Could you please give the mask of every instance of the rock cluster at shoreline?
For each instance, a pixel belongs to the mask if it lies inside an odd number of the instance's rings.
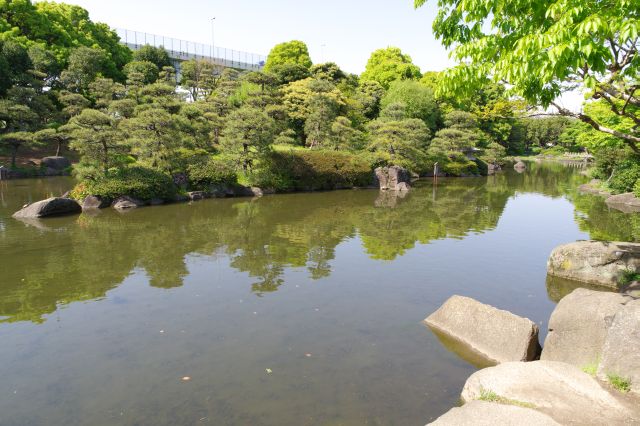
[[[627,193],[614,195],[609,191],[601,188],[602,182],[598,179],[592,179],[589,183],[578,186],[578,190],[581,192],[605,197],[605,202],[609,207],[620,211],[624,213],[636,213],[640,212],[640,198],[636,197],[634,193]]]
[[[569,271],[573,278],[579,277],[602,286],[602,291],[578,288],[560,300],[550,318],[549,329],[540,357],[522,358],[495,355],[519,353],[524,337],[515,331],[528,320],[462,296],[454,296],[425,320],[427,324],[455,338],[464,347],[483,355],[495,365],[479,370],[468,378],[461,393],[462,407],[454,408],[434,421],[432,425],[544,425],[548,424],[613,425],[640,424],[640,298],[635,290],[640,284],[628,286],[622,294],[604,291],[617,285],[621,270],[640,272],[640,257],[636,258],[636,248],[640,254],[640,244],[584,241],[561,246],[553,252],[549,261],[550,272]],[[466,320],[462,327],[461,318]]]

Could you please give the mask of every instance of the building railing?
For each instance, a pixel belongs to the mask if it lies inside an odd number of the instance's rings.
[[[246,52],[184,40],[141,32],[117,28],[115,30],[123,43],[135,51],[145,45],[150,45],[156,47],[164,47],[167,51],[172,59],[183,61],[193,59],[206,60],[222,66],[236,68],[251,70],[260,70],[264,65],[267,58],[263,55]]]

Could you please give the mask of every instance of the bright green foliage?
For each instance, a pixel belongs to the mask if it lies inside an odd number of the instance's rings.
[[[60,78],[62,83],[70,90],[79,93],[86,93],[90,83],[94,81],[97,76],[103,72],[106,56],[102,50],[82,46],[72,50],[69,56],[67,68],[63,71]]]
[[[402,53],[400,49],[396,47],[388,47],[386,48],[377,50],[372,53],[367,63],[365,71],[361,75],[361,81],[375,81],[382,85],[387,90],[391,83],[396,80],[419,79],[421,75],[419,67],[413,64],[410,56]]]
[[[385,93],[384,87],[376,81],[362,81],[358,87],[355,95],[356,99],[362,106],[362,112],[367,119],[373,119],[377,117],[380,111],[380,106],[381,100]]]
[[[132,78],[139,78],[143,84],[150,84],[155,82],[158,78],[159,74],[159,70],[157,66],[152,62],[148,61],[133,61],[124,66],[124,72],[128,80],[132,80]],[[133,73],[137,73],[141,75],[140,77],[134,76]]]
[[[281,43],[272,48],[267,58],[264,68],[264,72],[273,72],[275,67],[283,65],[299,65],[307,69],[309,69],[312,65],[307,46],[304,42],[297,40],[292,40],[292,41]]]
[[[338,67],[338,65],[332,62],[326,62],[328,63],[317,64],[313,65],[310,69],[311,76],[317,79],[322,79],[327,80],[335,84],[339,83],[346,78],[346,74]]]
[[[144,45],[133,53],[133,62],[149,62],[155,65],[158,70],[161,70],[166,67],[173,67],[173,64],[167,51],[162,47],[157,47],[149,45]]]
[[[243,107],[231,113],[225,126],[221,145],[236,164],[245,174],[251,170],[256,161],[262,159],[270,150],[271,145],[275,136],[275,124],[274,120],[261,110],[249,107]]]
[[[488,163],[493,164],[497,164],[501,163],[506,155],[506,149],[501,145],[495,142],[491,142],[484,150],[482,157],[482,159]]]
[[[423,171],[427,161],[426,152],[429,145],[430,131],[422,120],[416,119],[394,118],[380,118],[373,121],[367,126],[370,133],[370,142],[368,148],[371,151],[383,154],[388,164],[405,166],[416,172]]]
[[[474,174],[478,174],[477,164],[468,157],[486,136],[478,127],[477,119],[473,114],[462,111],[452,111],[445,116],[445,128],[438,131],[432,141],[428,151],[434,160],[438,162],[442,170],[449,174],[456,176]],[[494,157],[501,153],[494,149]]]
[[[363,133],[357,129],[354,128],[350,120],[346,117],[340,116],[335,119],[331,126],[331,137],[326,146],[331,147],[337,150],[346,150],[353,151],[360,150],[364,147],[365,137]]]
[[[337,151],[315,150],[292,150],[283,152],[272,152],[265,160],[265,167],[257,171],[253,183],[259,186],[287,190],[299,189],[304,190],[324,190],[340,188],[349,188],[355,186],[366,186],[371,184],[372,176],[370,164],[360,156],[350,153]]]
[[[73,192],[73,196],[79,199],[83,198],[89,195],[96,195],[109,200],[113,200],[121,196],[130,196],[145,201],[156,199],[171,200],[175,195],[176,189],[170,176],[155,170],[138,166],[119,169],[111,173],[107,176],[101,176],[93,180],[86,180],[74,188]]]
[[[205,99],[216,89],[220,76],[221,70],[218,66],[214,65],[207,61],[193,59],[182,63],[182,76],[180,84],[189,91],[192,100]]]
[[[521,120],[519,124],[522,128],[523,133],[522,138],[525,143],[526,151],[533,147],[544,148],[555,145],[560,141],[560,138],[568,125],[575,121],[564,117],[542,117],[538,118],[530,118]]]
[[[82,154],[83,170],[84,175],[79,177],[94,177],[107,174],[110,168],[120,166],[124,161],[122,155],[124,148],[121,142],[122,134],[118,131],[116,122],[109,115],[96,110],[86,109],[70,120],[70,129],[72,140],[70,147]]]
[[[42,46],[53,52],[58,63],[63,68],[70,56],[71,51],[81,46],[91,48],[99,46],[104,55],[103,70],[104,76],[118,80],[122,79],[121,69],[131,58],[131,52],[127,47],[120,44],[118,36],[105,24],[91,22],[87,11],[80,7],[67,4],[43,1],[34,4],[29,0],[0,0],[0,39],[5,40],[11,39],[26,47],[37,45]]]
[[[187,173],[189,178],[189,183],[191,188],[199,190],[208,190],[211,186],[218,185],[233,185],[237,183],[237,177],[235,168],[227,161],[217,157],[209,157],[202,161],[199,161],[189,165]]]
[[[147,167],[164,172],[170,175],[178,170],[177,153],[182,144],[178,118],[161,108],[151,108],[140,112],[134,117],[122,123],[128,137],[127,141],[133,155],[135,155],[140,163]]]
[[[640,2],[630,0],[612,0],[604,2],[592,0],[502,0],[498,1],[478,0],[438,0],[438,14],[433,26],[434,32],[447,48],[453,47],[453,57],[461,63],[457,67],[446,70],[440,93],[474,91],[488,75],[495,81],[503,81],[511,85],[511,92],[536,105],[553,106],[562,114],[580,119],[600,131],[621,139],[636,151],[640,151],[640,135],[606,126],[587,113],[578,114],[564,108],[555,101],[559,95],[575,85],[589,92],[594,99],[601,99],[615,115],[636,121],[639,117],[640,102],[635,96],[640,62],[637,57],[640,29]],[[422,6],[428,0],[415,0],[416,7]]]
[[[307,103],[309,113],[305,121],[305,132],[307,136],[307,145],[313,148],[319,146],[328,144],[331,137],[331,124],[338,114],[341,106],[340,98],[336,96],[336,90],[333,84],[325,80],[311,80],[308,86],[312,94]]]
[[[440,120],[438,107],[434,98],[432,89],[416,81],[404,80],[396,80],[390,84],[389,89],[380,102],[383,109],[393,103],[400,103],[404,104],[406,118],[415,118],[423,120],[431,131],[435,131]]]
[[[633,191],[635,185],[640,179],[640,162],[636,159],[629,159],[616,164],[612,173],[607,182],[607,186],[615,193],[624,193]]]
[[[280,65],[275,65],[272,67],[270,72],[275,76],[278,83],[282,85],[305,79],[311,76],[309,68],[299,64],[282,64]]]
[[[625,393],[629,392],[631,389],[631,381],[628,379],[620,376],[616,374],[607,374],[607,378],[612,386],[619,391]]]

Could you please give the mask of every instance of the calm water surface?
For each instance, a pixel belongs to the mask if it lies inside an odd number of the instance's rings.
[[[9,217],[25,203],[64,192],[74,183],[69,178],[0,182],[0,425],[422,425],[456,405],[464,381],[477,368],[447,350],[420,321],[454,293],[469,296],[534,320],[544,329],[556,300],[572,288],[546,281],[545,265],[549,252],[558,244],[586,238],[639,240],[640,217],[609,212],[600,198],[575,194],[575,187],[587,179],[560,165],[534,165],[521,176],[512,171],[490,178],[441,180],[436,188],[428,179],[403,199],[369,190],[280,195],[254,199],[231,199],[146,208],[122,214],[113,211],[24,223]]]

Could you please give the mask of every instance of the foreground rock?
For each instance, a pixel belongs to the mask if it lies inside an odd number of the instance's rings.
[[[144,206],[145,204],[144,202],[132,197],[124,196],[118,198],[112,202],[111,206],[115,209],[120,211],[133,209]]]
[[[553,250],[547,264],[547,272],[551,275],[564,278],[608,287],[617,290],[621,278],[627,270],[640,271],[640,244],[634,243],[586,241],[579,241],[560,246]]]
[[[470,298],[459,296],[452,296],[439,309],[424,320],[427,325],[460,341],[492,362],[499,363],[511,361],[530,361],[536,359],[540,352],[540,346],[538,340],[538,326],[530,320],[479,302]]]
[[[612,393],[602,387],[598,381],[578,368],[569,364],[551,361],[536,361],[529,363],[510,362],[476,372],[466,381],[461,397],[466,402],[490,396],[514,405],[527,406],[547,415],[562,424],[591,425],[610,425],[627,424],[639,421],[637,401],[627,399],[624,395]]]
[[[48,168],[58,171],[63,171],[71,166],[71,162],[67,158],[60,156],[48,156],[50,157],[45,157],[41,159],[41,165]]]
[[[529,408],[511,405],[480,401],[472,401],[460,407],[454,408],[428,425],[445,426],[554,426],[559,424],[549,416]]]
[[[81,213],[81,206],[74,200],[67,198],[61,198],[53,197],[45,200],[39,201],[32,204],[28,205],[13,215],[14,218],[22,218],[31,219],[55,216],[67,215]]]
[[[614,195],[606,199],[606,204],[610,207],[621,211],[625,213],[633,213],[640,212],[640,198],[638,198],[632,193],[626,193],[624,194]]]
[[[553,311],[549,323],[549,332],[545,340],[541,360],[560,361],[568,363],[581,368],[597,364],[602,357],[603,346],[614,317],[631,298],[616,293],[596,291],[579,288],[561,300]]]
[[[398,166],[393,166],[389,167],[380,167],[375,170],[375,180],[377,185],[381,190],[404,191],[408,191],[411,186],[411,176],[408,170]]]
[[[603,354],[598,370],[598,376],[604,380],[610,380],[612,375],[618,376],[629,383],[631,392],[640,393],[640,298],[629,302],[617,312],[610,327],[602,350]]]

